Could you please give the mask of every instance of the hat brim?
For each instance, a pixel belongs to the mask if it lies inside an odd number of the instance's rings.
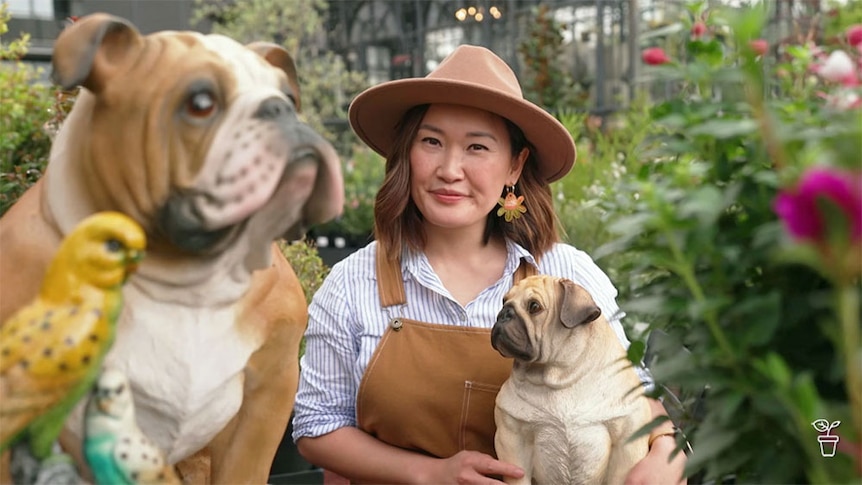
[[[562,124],[551,115],[534,104],[484,85],[443,79],[411,78],[384,83],[368,89],[354,99],[349,108],[349,121],[356,135],[375,151],[384,157],[388,156],[394,141],[396,125],[408,110],[416,105],[442,103],[462,105],[482,109],[504,117],[518,126],[535,149],[535,158],[539,166],[539,172],[548,183],[561,179],[571,168],[576,158],[575,144],[572,137]]]

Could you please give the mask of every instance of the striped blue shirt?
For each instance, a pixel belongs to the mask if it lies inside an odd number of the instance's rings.
[[[441,282],[424,254],[405,250],[402,260],[402,272],[407,305],[382,309],[379,299],[375,266],[377,243],[373,242],[333,266],[331,272],[314,296],[309,309],[309,322],[306,334],[306,350],[301,362],[301,371],[293,422],[293,438],[320,436],[345,426],[356,426],[355,400],[361,379],[371,357],[388,326],[389,319],[394,316],[437,324],[491,328],[502,306],[503,296],[511,287],[514,274],[522,258],[535,265],[535,259],[524,248],[513,242],[507,242],[508,255],[502,276],[495,284],[484,290],[465,307],[455,300]],[[586,288],[610,323],[625,348],[630,344],[619,321],[624,315],[615,302],[617,291],[607,276],[586,253],[566,244],[557,244],[543,256],[538,267],[539,273],[568,278]],[[646,369],[637,368],[642,381],[649,387],[653,384]]]

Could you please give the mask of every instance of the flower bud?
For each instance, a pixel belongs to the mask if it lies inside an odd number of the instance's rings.
[[[858,46],[862,45],[862,24],[857,24],[849,27],[846,32],[847,40],[848,44],[852,46]]]
[[[701,21],[697,21],[692,25],[691,30],[691,34],[693,38],[697,39],[701,37],[707,31],[707,27],[705,23]]]
[[[667,56],[663,49],[658,47],[654,47],[645,49],[642,53],[642,58],[645,63],[649,65],[661,65],[670,62],[670,60]]]
[[[763,39],[757,39],[749,41],[749,46],[756,55],[761,56],[768,52],[769,45],[767,41]]]

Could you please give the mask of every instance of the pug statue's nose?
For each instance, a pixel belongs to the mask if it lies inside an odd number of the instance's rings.
[[[506,304],[498,314],[497,318],[497,322],[504,322],[512,319],[514,315],[514,311],[512,307]]]

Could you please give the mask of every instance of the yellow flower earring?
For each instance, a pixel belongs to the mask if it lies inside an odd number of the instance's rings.
[[[507,187],[507,192],[505,199],[501,197],[498,201],[498,203],[501,207],[497,210],[497,216],[504,216],[506,222],[511,222],[515,219],[518,219],[522,213],[527,213],[527,208],[523,205],[524,199],[524,195],[516,196],[514,192],[514,185]]]

